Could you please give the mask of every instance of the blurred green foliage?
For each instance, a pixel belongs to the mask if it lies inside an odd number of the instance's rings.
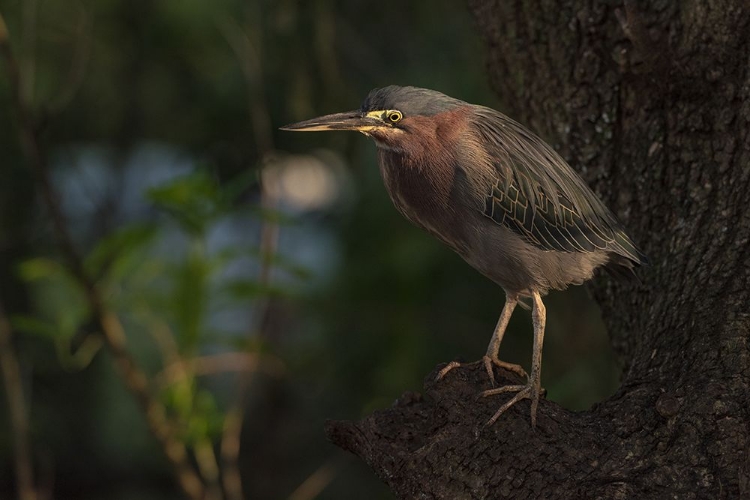
[[[225,415],[235,398],[241,370],[229,362],[207,363],[229,353],[251,356],[258,363],[247,383],[240,466],[246,498],[286,498],[318,469],[332,463],[334,474],[318,498],[391,498],[371,472],[326,442],[321,429],[326,418],[356,418],[387,405],[404,390],[421,390],[422,379],[440,362],[481,357],[503,303],[503,292],[430,237],[412,227],[394,211],[378,177],[373,146],[357,134],[284,135],[276,129],[286,123],[324,113],[356,108],[369,89],[393,83],[431,87],[470,101],[503,108],[485,85],[481,46],[461,1],[263,0],[200,2],[1,0],[0,10],[8,25],[28,97],[46,126],[42,139],[72,235],[108,306],[123,319],[131,351],[150,377],[156,394],[179,425],[179,436],[194,450],[217,455]],[[4,155],[0,186],[0,298],[11,317],[31,410],[32,439],[38,480],[53,485],[55,498],[180,498],[169,468],[136,406],[118,378],[92,324],[84,292],[64,266],[20,148],[16,117],[8,111],[0,122],[0,142]],[[550,296],[543,379],[551,400],[582,410],[615,390],[618,372],[593,303],[581,288]],[[276,168],[287,172],[312,165],[336,188],[325,204],[301,205],[283,191],[313,186],[316,177],[295,181],[290,175],[269,207],[260,188],[272,184],[260,172]],[[527,365],[531,347],[529,315],[517,311],[502,349],[502,358]],[[0,498],[11,496],[12,453],[7,415],[0,410]],[[278,226],[278,245],[270,251],[260,241],[261,225]],[[10,110],[12,98],[6,78],[0,78],[0,107]],[[260,276],[269,267],[270,283]]]

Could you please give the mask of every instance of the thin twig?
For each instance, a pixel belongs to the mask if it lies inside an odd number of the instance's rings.
[[[21,51],[22,55],[19,62],[19,71],[22,76],[20,82],[22,84],[19,90],[21,97],[24,102],[32,103],[34,99],[34,93],[36,85],[36,59],[34,56],[37,37],[36,35],[37,25],[38,0],[25,0],[21,5],[21,20],[22,24],[21,45]]]
[[[262,34],[260,24],[250,31],[256,35],[256,40],[252,40],[249,33],[230,17],[227,16],[218,20],[217,25],[235,54],[246,82],[248,94],[248,109],[251,120],[256,147],[261,158],[274,149],[273,145],[271,121],[263,91],[262,70],[262,54],[261,50]],[[260,12],[256,12],[256,16],[260,16]]]
[[[15,464],[16,485],[19,500],[36,500],[37,496],[34,485],[32,461],[28,436],[29,426],[27,407],[24,397],[19,365],[12,342],[12,331],[4,311],[2,304],[0,304],[0,368],[2,372],[9,412]]]
[[[176,359],[165,367],[154,379],[154,386],[159,387],[165,387],[176,383],[186,378],[188,374],[200,376],[232,372],[242,373],[247,372],[263,372],[278,377],[284,373],[284,364],[276,357],[262,356],[254,353],[242,352],[227,352],[213,355],[200,356],[188,360]]]
[[[147,378],[127,351],[125,333],[119,318],[105,307],[100,293],[95,284],[85,271],[82,260],[73,243],[64,218],[57,195],[52,186],[46,158],[42,151],[38,138],[39,131],[28,103],[21,94],[21,83],[17,63],[10,46],[7,29],[0,13],[0,55],[5,59],[19,124],[22,146],[26,160],[35,177],[52,222],[56,239],[71,272],[84,289],[92,314],[100,328],[106,344],[127,387],[137,401],[143,412],[150,430],[160,443],[165,454],[171,463],[180,485],[186,495],[195,500],[202,499],[204,495],[204,486],[189,459],[185,446],[176,436],[171,424],[167,418],[165,408],[150,392]]]
[[[218,25],[240,64],[247,84],[249,112],[258,153],[263,164],[274,148],[271,131],[271,120],[264,95],[262,77],[262,31],[260,23],[257,23],[254,30],[244,30],[232,18],[219,19]],[[244,418],[244,402],[254,371],[249,369],[239,377],[234,397],[225,417],[221,446],[222,472],[225,495],[232,500],[240,500],[244,498],[239,467],[239,459],[242,429]],[[272,277],[272,257],[276,252],[279,235],[279,225],[272,221],[262,217],[261,222],[259,251],[261,256],[260,262],[259,283],[264,287],[270,284]],[[255,305],[253,315],[255,326],[250,332],[261,332],[267,323],[271,302],[269,297],[258,299]],[[278,201],[261,182],[261,207],[264,212],[278,209]],[[256,40],[252,40],[247,31],[257,34]],[[256,18],[260,18],[261,12],[255,11]]]
[[[219,481],[220,477],[218,462],[214,448],[210,438],[206,437],[197,441],[194,446],[196,462],[203,478],[206,484],[205,500],[219,500],[223,497]]]
[[[323,464],[295,489],[289,497],[289,500],[313,500],[329,485],[340,471],[343,465],[342,460],[338,457],[328,459],[324,464]]]
[[[92,28],[92,17],[86,12],[85,7],[78,2],[75,3],[80,12],[75,35],[75,43],[71,60],[70,67],[65,79],[60,86],[60,90],[57,96],[51,103],[48,110],[51,114],[56,114],[63,110],[70,103],[83,82],[90,56],[93,43],[91,34]]]

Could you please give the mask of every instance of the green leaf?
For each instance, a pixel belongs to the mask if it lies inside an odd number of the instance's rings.
[[[197,347],[201,330],[203,326],[203,318],[208,305],[209,297],[207,292],[208,282],[210,275],[210,267],[200,251],[194,250],[189,255],[184,264],[174,269],[172,275],[173,280],[172,289],[172,310],[175,316],[177,334],[179,335],[182,345],[188,352],[192,351]]]
[[[48,339],[54,339],[60,336],[60,331],[55,324],[47,320],[41,319],[37,317],[29,315],[13,315],[10,319],[11,324],[16,331],[38,336]]]
[[[291,295],[287,290],[273,285],[264,285],[255,280],[243,279],[239,279],[228,282],[222,289],[232,299],[244,300],[253,299],[264,297],[283,297]]]
[[[161,394],[161,399],[170,412],[176,416],[181,428],[181,437],[186,443],[191,445],[199,441],[213,438],[221,434],[223,426],[223,416],[213,395],[210,391],[198,388],[194,377],[189,376],[164,389]]]
[[[149,200],[168,213],[187,231],[194,234],[200,234],[205,230],[208,223],[225,211],[226,207],[217,182],[202,169],[186,176],[180,177],[165,185],[149,189],[147,196]]]
[[[312,274],[309,269],[296,263],[287,257],[277,252],[262,254],[259,249],[255,248],[250,249],[234,247],[227,247],[216,253],[211,260],[211,267],[212,271],[218,271],[222,269],[229,263],[241,258],[248,257],[258,260],[267,265],[271,265],[287,272],[296,278],[303,280],[307,280],[311,278]]]
[[[22,262],[18,267],[19,275],[32,285],[31,290],[40,317],[56,325],[57,335],[68,338],[73,336],[90,315],[90,308],[83,288],[64,266],[53,260],[44,258],[33,258]],[[27,326],[34,326],[27,322]],[[36,327],[42,326],[37,323]]]
[[[237,175],[222,187],[222,197],[226,205],[230,205],[238,200],[240,196],[253,186],[259,184],[258,175],[258,171],[255,169],[248,169]]]
[[[54,279],[70,277],[70,275],[66,268],[59,263],[51,259],[39,257],[28,259],[20,263],[18,267],[20,279],[28,282],[32,282],[47,279]]]
[[[260,207],[251,207],[249,209],[250,213],[258,217],[265,222],[271,223],[284,226],[296,225],[299,224],[299,219],[288,215],[281,211],[276,209]]]
[[[165,262],[153,256],[145,247],[134,251],[121,254],[112,263],[104,279],[109,284],[128,286],[137,290],[149,291],[147,290],[154,286],[154,282],[159,280],[164,274],[167,266]]]
[[[251,254],[247,249],[235,246],[229,246],[217,251],[210,260],[211,272],[219,272],[227,265],[235,260],[250,256]]]
[[[101,239],[85,260],[85,267],[92,275],[96,276],[108,269],[116,266],[123,255],[135,252],[152,242],[157,234],[157,227],[152,223],[139,223],[126,226]]]
[[[206,425],[206,437],[211,438],[220,435],[223,428],[224,421],[222,412],[219,408],[214,395],[209,390],[201,389],[196,393],[196,408],[199,414],[205,417]]]
[[[96,355],[103,346],[103,341],[100,335],[87,335],[79,346],[71,353],[70,339],[66,338],[59,338],[55,340],[56,353],[61,366],[68,371],[80,371],[89,366]]]
[[[186,439],[189,443],[193,444],[203,440],[210,440],[214,437],[220,435],[223,424],[223,418],[213,395],[208,391],[201,389],[195,391],[194,398],[194,405],[187,421]]]
[[[174,179],[172,182],[165,185],[149,189],[147,195],[150,200],[159,205],[178,208],[191,208],[207,206],[215,204],[220,199],[218,187],[214,179],[208,175],[204,170],[202,170]]]
[[[70,343],[72,336],[69,332],[63,331],[59,326],[52,322],[31,315],[14,315],[9,319],[15,331],[37,336],[52,342],[55,347],[58,361],[63,368],[69,371],[79,371],[87,367],[101,348],[103,343],[99,335],[88,335],[81,344],[72,353]]]
[[[287,257],[277,252],[269,253],[262,253],[258,250],[252,250],[251,252],[253,256],[259,259],[262,263],[267,265],[270,264],[289,273],[298,279],[307,280],[313,275],[309,269],[296,263]]]

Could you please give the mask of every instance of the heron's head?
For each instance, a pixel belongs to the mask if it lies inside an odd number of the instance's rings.
[[[358,131],[373,138],[380,147],[392,149],[403,149],[409,142],[432,136],[439,120],[438,116],[466,105],[463,101],[452,98],[436,91],[413,87],[388,86],[383,88],[372,90],[358,110],[327,115],[282,127],[281,130],[298,131],[316,131],[349,130]]]

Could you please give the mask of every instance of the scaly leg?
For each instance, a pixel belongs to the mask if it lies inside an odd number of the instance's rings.
[[[517,296],[506,294],[506,301],[488,347],[486,355],[483,358],[483,362],[493,387],[495,386],[495,379],[492,364],[511,371],[523,377],[527,376],[522,367],[516,364],[508,363],[500,360],[498,356],[500,345],[512,314],[518,302]],[[449,372],[453,369],[462,365],[461,363],[454,361],[447,364],[437,375],[436,380],[440,380]]]
[[[492,385],[494,388],[495,380],[492,364],[504,368],[517,374],[522,377],[526,378],[527,374],[520,365],[504,362],[499,359],[499,349],[510,319],[518,301],[517,296],[506,295],[506,301],[488,347],[487,352],[483,359],[484,364]]]
[[[536,415],[541,389],[541,374],[542,350],[546,318],[546,309],[538,291],[532,291],[533,307],[532,316],[534,331],[534,336],[531,375],[526,385],[511,385],[485,391],[480,395],[484,397],[511,392],[518,392],[515,396],[500,408],[486,424],[491,425],[506,411],[515,404],[524,399],[531,399],[531,424],[534,428],[536,424]]]

